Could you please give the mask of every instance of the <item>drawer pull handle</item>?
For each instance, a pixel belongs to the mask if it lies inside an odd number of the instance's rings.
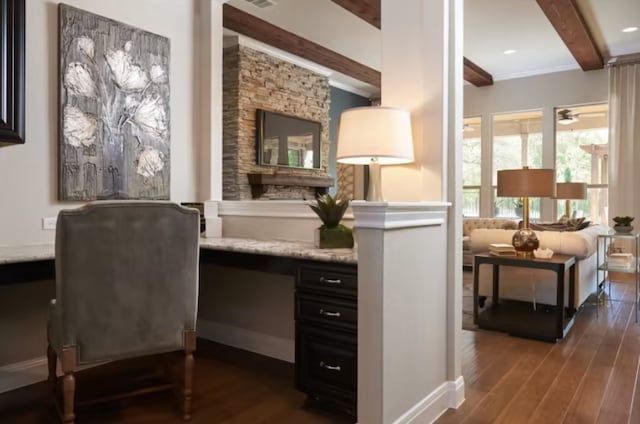
[[[323,368],[327,370],[340,372],[341,371],[341,367],[339,366],[332,366],[327,364],[323,361],[321,361],[319,365]]]
[[[329,317],[334,317],[338,318],[342,315],[341,314],[340,312],[336,312],[326,311],[324,309],[320,309],[319,312],[320,315],[323,315]]]
[[[320,277],[320,281],[321,283],[334,284],[340,284],[342,283],[341,279],[328,279],[324,277]]]

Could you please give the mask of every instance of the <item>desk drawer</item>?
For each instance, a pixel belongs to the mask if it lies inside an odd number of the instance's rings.
[[[297,283],[298,288],[302,288],[336,294],[340,294],[354,296],[357,294],[357,268],[354,266],[348,266],[332,264],[323,265],[315,264],[304,264],[299,267]]]
[[[356,393],[357,379],[357,344],[355,335],[333,331],[329,332],[306,325],[297,324],[296,329],[298,344],[296,348],[296,378],[299,388],[309,393],[319,390],[335,392],[339,397],[352,396]]]
[[[306,321],[323,325],[334,325],[341,326],[354,331],[357,331],[357,306],[354,301],[346,300],[340,300],[333,298],[296,293],[296,320]]]

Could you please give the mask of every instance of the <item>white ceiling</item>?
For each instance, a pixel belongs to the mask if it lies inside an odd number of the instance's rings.
[[[495,80],[507,79],[580,68],[575,60],[534,0],[464,0],[464,56],[492,74]],[[375,69],[380,69],[380,31],[329,0],[272,0],[277,5],[262,9],[256,7],[244,0],[230,0],[229,4],[251,14]],[[640,52],[640,31],[624,34],[620,29],[631,26],[640,26],[640,0],[576,0],[606,61],[609,57]],[[508,56],[502,53],[509,48],[517,52]]]

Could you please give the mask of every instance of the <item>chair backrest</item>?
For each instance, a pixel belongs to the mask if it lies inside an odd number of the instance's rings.
[[[195,329],[197,312],[199,249],[199,211],[167,202],[128,201],[93,202],[78,209],[61,211],[58,216],[56,231],[56,309],[60,308],[63,346],[77,346],[78,364],[180,349],[183,345],[183,331]]]

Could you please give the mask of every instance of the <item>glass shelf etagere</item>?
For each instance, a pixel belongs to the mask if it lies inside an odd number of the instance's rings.
[[[640,263],[638,258],[640,251],[640,233],[620,233],[610,230],[609,233],[598,235],[596,250],[597,254],[596,287],[596,316],[598,316],[598,312],[600,300],[604,293],[607,280],[609,280],[609,298],[611,298],[611,284],[608,273],[610,272],[634,274],[635,290],[635,308],[636,324],[638,320],[639,295],[640,283]],[[631,252],[624,252],[632,254],[632,263],[628,266],[622,266],[609,263],[609,254],[612,253],[611,248],[615,241],[626,241],[625,247],[634,250]]]

